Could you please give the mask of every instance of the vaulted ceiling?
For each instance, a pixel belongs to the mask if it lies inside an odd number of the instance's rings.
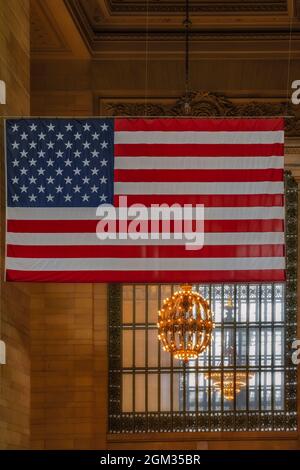
[[[120,54],[123,58],[127,54],[138,56],[145,54],[145,42],[149,45],[149,53],[153,55],[172,55],[183,52],[183,23],[186,0],[31,0],[31,46],[33,58],[50,57],[56,58],[92,56],[101,58]],[[207,57],[222,54],[239,57],[243,54],[274,55],[283,56],[287,53],[290,43],[290,31],[292,30],[294,57],[300,50],[300,0],[190,0],[190,7],[192,26],[191,40],[193,44],[192,53]]]

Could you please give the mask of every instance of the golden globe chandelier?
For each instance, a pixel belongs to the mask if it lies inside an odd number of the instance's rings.
[[[181,290],[174,293],[171,298],[166,298],[161,309],[158,313],[158,337],[162,344],[163,350],[169,352],[177,359],[187,362],[191,359],[195,359],[210,345],[212,331],[214,327],[212,316],[208,301],[203,298],[198,292],[193,291],[191,285],[182,285]]]

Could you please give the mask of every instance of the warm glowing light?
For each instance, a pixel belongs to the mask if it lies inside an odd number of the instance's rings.
[[[211,380],[213,388],[218,391],[223,392],[224,398],[230,401],[234,400],[235,393],[238,394],[247,384],[247,372],[223,372],[223,382],[222,379],[222,372],[212,372],[204,375],[207,380]],[[248,373],[248,379],[250,380],[254,375],[253,373]]]
[[[212,319],[212,315],[208,301],[203,298],[200,294],[192,290],[192,285],[182,285],[180,291],[173,294],[171,298],[165,299],[164,303],[165,309],[158,310],[158,322],[159,338],[162,343],[163,349],[170,352],[175,358],[187,362],[191,359],[196,359],[209,345],[211,341],[211,333],[214,326]]]
[[[213,388],[222,393],[225,399],[231,401],[247,385],[247,381],[254,377],[253,373],[241,371],[228,371],[224,370],[223,372],[219,371],[216,371],[205,374],[206,380],[210,380]],[[236,353],[234,345],[234,336],[232,331],[230,328],[225,334],[225,345],[224,358],[227,358],[229,363],[233,364]],[[229,298],[225,307],[224,322],[234,322],[234,304],[231,296]],[[220,363],[218,367],[222,367]]]

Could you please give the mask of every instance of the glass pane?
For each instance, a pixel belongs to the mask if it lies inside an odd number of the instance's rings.
[[[149,324],[155,324],[156,326],[157,321],[158,311],[160,307],[158,301],[158,286],[156,285],[149,285],[148,288],[148,320]]]
[[[284,409],[284,372],[282,371],[276,371],[274,374],[274,389],[275,387],[274,393],[275,397],[274,398],[275,404],[274,402],[274,407],[276,410],[280,410]]]
[[[180,374],[178,373],[173,373],[173,411],[179,411],[180,409]]]
[[[135,333],[135,366],[138,367],[145,367],[145,330],[136,330]]]
[[[122,341],[122,351],[123,351],[122,355],[122,359],[123,367],[128,368],[128,367],[132,368],[133,366],[133,334],[132,330],[123,330]]]
[[[171,406],[170,399],[170,374],[163,374],[165,373],[161,374],[161,411],[170,411]]]
[[[158,411],[158,375],[156,374],[149,373],[148,376],[148,411],[151,412]]]
[[[283,366],[284,364],[284,328],[276,328],[274,332],[274,338],[273,336],[274,343],[274,347],[273,345],[274,351],[274,365],[277,366]]]
[[[158,339],[157,330],[155,329],[150,329],[152,330],[148,330],[148,367],[158,367]]]
[[[135,411],[138,412],[144,412],[145,410],[145,376],[146,375],[138,373],[140,374],[135,374]]]
[[[128,285],[124,285],[126,286],[123,286],[122,295],[122,302],[123,300],[122,307],[122,313],[123,323],[132,323],[133,307],[133,286]]]
[[[136,286],[135,287],[135,322],[138,323],[145,323],[146,301],[146,294],[145,296],[146,291],[146,287],[143,285],[138,285]]]
[[[133,380],[133,375],[131,374],[123,374],[122,381],[122,411],[125,412],[132,412],[133,410],[133,386],[132,388]]]

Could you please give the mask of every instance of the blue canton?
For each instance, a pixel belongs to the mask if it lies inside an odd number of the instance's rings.
[[[113,119],[86,119],[82,120],[68,119],[17,119],[6,121],[7,183],[7,203],[9,207],[96,207],[100,204],[113,203],[114,140],[114,126]]]

